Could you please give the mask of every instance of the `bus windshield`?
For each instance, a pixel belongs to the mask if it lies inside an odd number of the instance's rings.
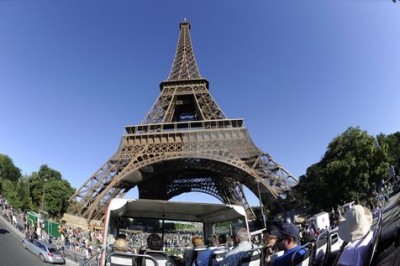
[[[248,229],[245,210],[242,206],[218,204],[177,202],[156,200],[128,199],[115,198],[111,200],[105,216],[104,231],[103,251],[110,251],[116,238],[122,235],[127,239],[130,248],[135,253],[139,253],[139,249],[147,246],[147,237],[154,233],[160,235],[163,245],[161,250],[170,254],[179,255],[186,249],[192,247],[192,236],[199,236],[203,238],[206,244],[209,236],[214,235],[225,235],[228,239],[239,228],[244,227]]]

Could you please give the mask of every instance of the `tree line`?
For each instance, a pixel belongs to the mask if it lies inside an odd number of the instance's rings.
[[[295,200],[294,205],[299,208],[308,209],[313,213],[323,210],[328,211],[345,203],[354,201],[365,206],[369,205],[372,199],[372,192],[382,180],[386,180],[399,173],[400,159],[400,132],[388,135],[380,134],[376,136],[372,136],[358,127],[350,127],[344,132],[332,140],[329,144],[325,153],[322,157],[320,161],[308,167],[305,174],[299,177],[299,181],[292,191],[292,195]]]
[[[45,164],[41,166],[37,172],[33,172],[32,174],[23,176],[20,169],[14,165],[13,160],[8,156],[0,153],[0,194],[15,208],[20,209],[23,211],[32,210],[38,212],[46,212],[51,217],[58,219],[67,211],[68,205],[68,201],[75,191],[67,180],[62,178],[62,176],[60,172],[49,167]]]

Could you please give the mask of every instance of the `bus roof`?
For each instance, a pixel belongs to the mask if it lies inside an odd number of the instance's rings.
[[[145,218],[155,218],[171,220],[182,220],[204,222],[217,222],[240,218],[246,215],[245,210],[242,206],[234,205],[215,204],[205,203],[176,202],[172,201],[136,199],[113,198],[110,203],[108,209],[110,216]]]

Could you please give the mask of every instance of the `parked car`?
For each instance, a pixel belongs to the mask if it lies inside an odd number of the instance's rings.
[[[35,254],[40,257],[40,259],[44,262],[56,263],[60,263],[65,264],[65,260],[63,256],[57,249],[54,245],[46,243],[46,242],[38,240],[32,239],[23,238],[22,240],[22,244],[24,248],[29,250]]]

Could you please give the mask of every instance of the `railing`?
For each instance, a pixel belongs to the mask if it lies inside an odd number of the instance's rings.
[[[210,130],[229,128],[242,128],[243,124],[243,119],[224,119],[222,120],[218,120],[196,121],[178,122],[170,123],[152,124],[148,124],[133,126],[129,126],[125,127],[126,133],[128,135],[135,135],[163,133],[168,133],[182,131]]]

